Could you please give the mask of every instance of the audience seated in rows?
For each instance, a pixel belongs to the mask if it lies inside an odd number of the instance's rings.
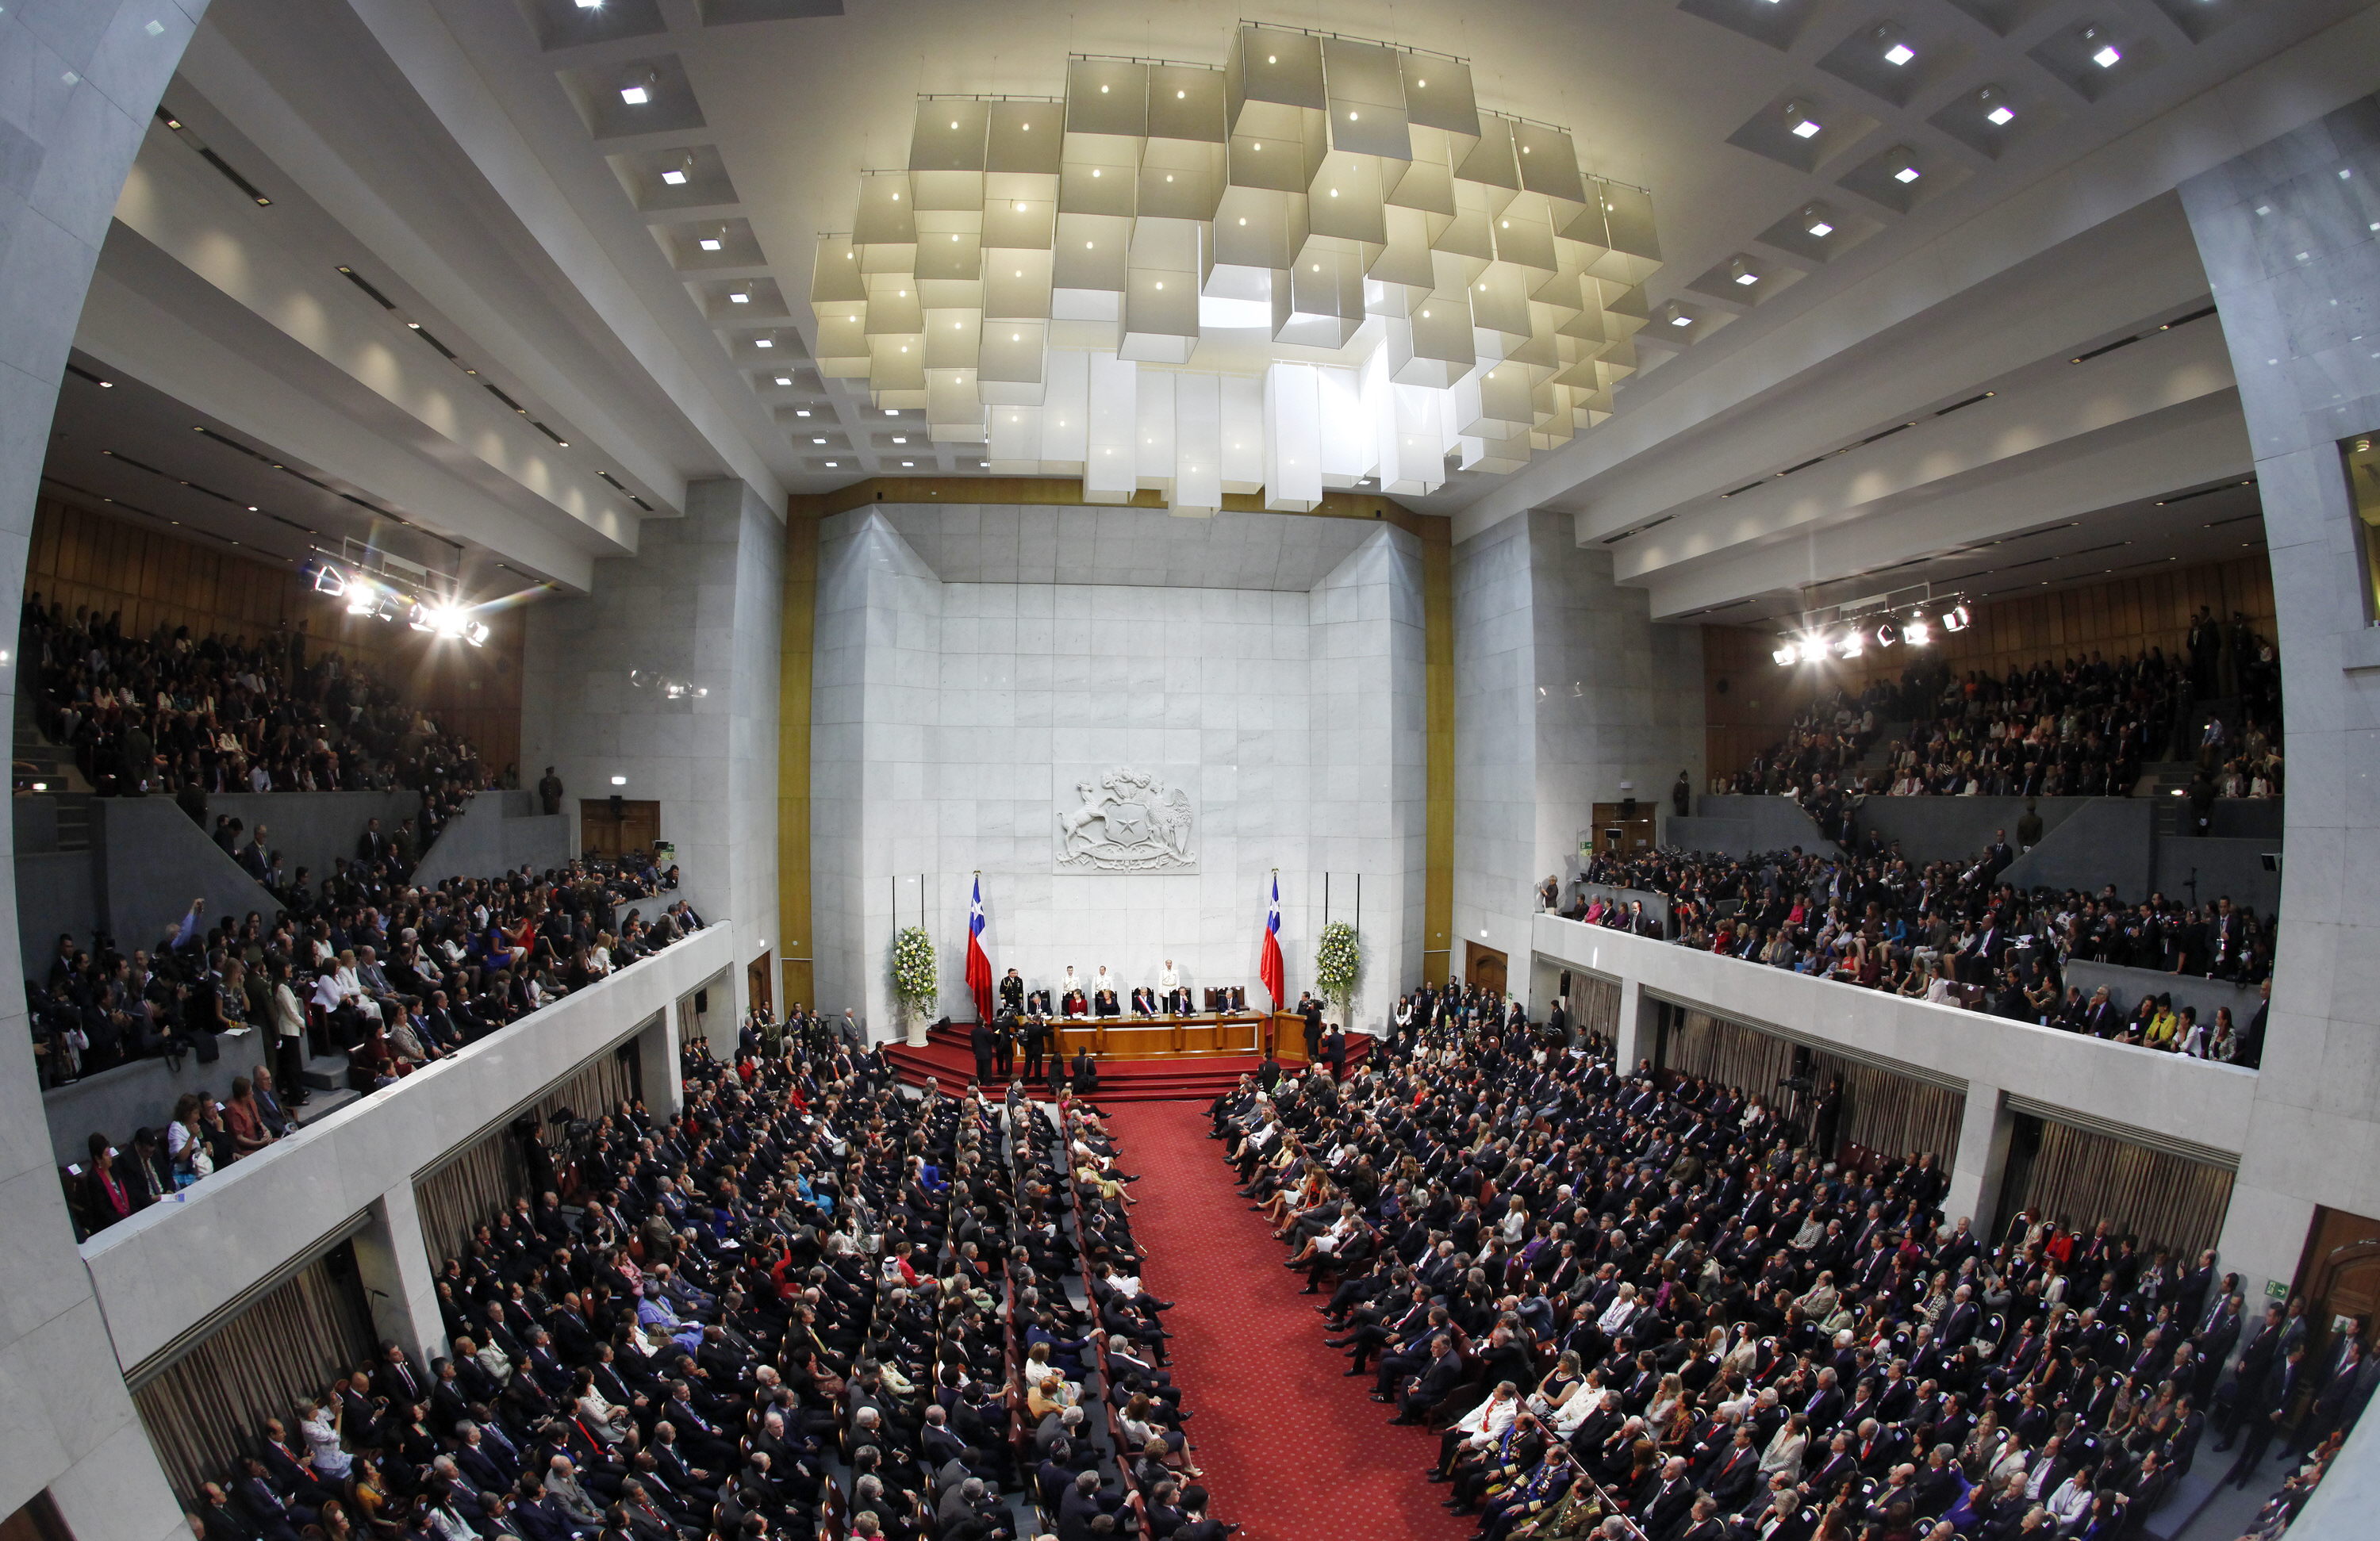
[[[1873,680],[1856,696],[1834,688],[1797,714],[1784,740],[1722,783],[1719,790],[1779,794],[1801,800],[1831,833],[1839,804],[1870,795],[1952,795],[2017,796],[2130,795],[2147,760],[2200,761],[2213,796],[2274,796],[2282,790],[2278,675],[2271,644],[2241,623],[2232,646],[2244,660],[2236,672],[2218,663],[2212,676],[2183,659],[2168,660],[2158,649],[2108,664],[2100,653],[2010,670],[2003,677],[1974,670],[1959,678],[1941,661],[1912,662],[1898,686]],[[1858,773],[1886,722],[1910,722],[1907,735],[1887,744],[1875,769]],[[2240,698],[2238,740],[2223,716],[2202,706],[2216,694]]]
[[[1377,1066],[1342,1087],[1316,1073],[1266,1088],[1248,1078],[1212,1107],[1215,1136],[1326,1302],[1328,1329],[1395,1422],[1438,1432],[1437,1456],[1423,1472],[1489,1541],[1640,1535],[1647,1541],[1836,1541],[1884,1537],[2112,1541],[2134,1534],[2203,1456],[2210,1421],[2238,1486],[2252,1482],[2269,1448],[2334,1450],[2380,1381],[2351,1333],[2330,1334],[2294,1301],[2252,1310],[2210,1251],[2188,1257],[2102,1220],[2084,1232],[2053,1216],[2022,1213],[1994,1237],[1942,1215],[1948,1179],[1932,1155],[1848,1171],[1756,1097],[1695,1078],[1619,1072],[1594,1038],[1579,1046],[1496,1014],[1444,1019],[1422,991],[1427,1031],[1396,1038]]]
[[[608,864],[583,861],[537,876],[527,868],[494,880],[452,879],[431,890],[325,892],[321,908],[277,914],[270,928],[258,913],[204,928],[201,900],[156,950],[123,954],[103,939],[93,955],[64,935],[45,979],[27,982],[37,1047],[51,1073],[64,1080],[147,1055],[215,1062],[225,1035],[257,1029],[253,1049],[273,1053],[274,1067],[235,1081],[230,1102],[186,1092],[160,1130],[143,1127],[122,1144],[92,1133],[90,1164],[67,1184],[85,1234],[95,1232],[267,1145],[295,1126],[294,1110],[310,1099],[302,1075],[308,1054],[346,1053],[347,1086],[370,1094],[701,928],[703,921],[685,900],[673,901],[650,923],[633,909],[613,933],[614,894],[638,880]]]
[[[1065,1143],[1023,1101],[900,1094],[881,1053],[856,1057],[829,1023],[747,1021],[745,1040],[778,1048],[721,1065],[698,1043],[684,1055],[685,1113],[665,1121],[631,1103],[595,1122],[549,1122],[528,1164],[538,1195],[494,1217],[435,1272],[450,1354],[417,1368],[396,1346],[296,1409],[297,1438],[278,1420],[250,1434],[260,1462],[200,1494],[192,1528],[202,1536],[383,1535],[448,1541],[516,1535],[545,1541],[745,1541],[779,1535],[1006,1541],[1019,1534],[1009,1496],[1050,1489],[1057,1533],[1072,1541],[1115,1532],[1116,1458],[1086,1419],[1086,1396],[1115,1398],[1158,1443],[1177,1395],[1147,1363],[1111,1380],[1086,1373],[1096,1324],[1059,1282],[1080,1256],[1066,1221]],[[1214,1541],[1221,1530],[1183,1524],[1143,1535]],[[1101,1138],[1093,1123],[1065,1124],[1086,1147]]]
[[[44,604],[36,591],[23,604],[18,655],[28,662],[36,717],[42,733],[70,754],[96,793],[107,794],[480,788],[493,783],[472,746],[442,730],[398,692],[330,648],[310,661],[305,629],[275,633],[252,645],[245,638],[162,626],[145,638],[126,636],[119,611],[103,617],[81,606],[69,617],[63,603]]]
[[[2129,1008],[2065,983],[2067,964],[2079,960],[2247,984],[2269,980],[2276,927],[2223,896],[2204,906],[2178,904],[2160,892],[2135,905],[2122,903],[2110,886],[2096,895],[2039,888],[2026,893],[1999,880],[2016,855],[2003,836],[1973,860],[1915,864],[1875,839],[1861,855],[1828,855],[1793,849],[1748,859],[1666,850],[1597,855],[1586,868],[1586,883],[1657,892],[1670,901],[1670,930],[1680,944],[1874,989],[2177,1052],[2255,1065],[2262,1055],[2262,1024],[2234,1024],[2224,1007],[2208,1021],[2162,992]],[[1582,892],[1566,914],[1584,922],[1659,935],[1641,904]]]

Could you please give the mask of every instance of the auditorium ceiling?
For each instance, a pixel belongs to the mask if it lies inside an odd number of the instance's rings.
[[[1753,498],[1721,496],[2095,346],[2204,308],[2205,286],[2170,198],[2174,165],[2256,138],[2258,116],[2325,67],[2325,30],[2355,26],[2357,0],[1709,0],[1402,6],[1366,0],[1269,14],[1197,2],[1105,7],[960,0],[216,0],[165,96],[176,127],[152,127],[79,342],[104,365],[172,376],[174,398],[232,421],[234,402],[208,402],[209,347],[257,359],[348,420],[289,432],[280,446],[437,530],[572,588],[588,584],[595,559],[633,553],[642,519],[674,516],[692,480],[735,475],[772,499],[882,474],[984,474],[982,443],[937,443],[885,423],[862,382],[820,374],[810,271],[820,235],[852,228],[863,174],[907,165],[920,96],[1056,98],[1074,55],[1223,65],[1243,18],[1463,59],[1479,109],[1566,130],[1583,172],[1649,193],[1661,265],[1643,281],[1632,371],[1610,388],[1610,415],[1509,472],[1457,471],[1415,506],[1452,517],[1457,540],[1524,507],[1560,509],[1672,619],[1765,592],[1762,607],[1803,588],[2224,478],[2239,431],[2211,325],[2181,350],[2134,349],[2101,439],[2058,448],[1985,425],[2016,394],[1954,421],[1961,432],[2027,448],[2029,476],[2124,448],[2125,474],[2086,478],[2050,518],[2028,493],[1982,508],[1990,474],[1961,448],[1960,476],[1813,502],[1814,470]],[[2228,412],[2224,455],[2157,481],[2150,438]],[[416,461],[411,492],[340,447],[395,415]],[[158,325],[204,313],[204,338]]]

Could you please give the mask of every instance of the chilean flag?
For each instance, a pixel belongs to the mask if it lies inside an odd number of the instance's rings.
[[[986,925],[980,892],[980,875],[976,878],[971,903],[965,970],[965,978],[978,1008],[979,1021],[989,1023],[992,1018],[993,971],[980,940]]]
[[[1260,980],[1271,996],[1274,1010],[1280,1010],[1284,996],[1284,964],[1278,938],[1281,922],[1281,912],[1277,872],[1274,877],[1259,965]]]

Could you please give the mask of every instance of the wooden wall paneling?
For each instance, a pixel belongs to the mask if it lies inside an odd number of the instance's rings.
[[[40,500],[24,587],[73,611],[121,612],[125,629],[135,636],[186,625],[196,635],[218,633],[255,642],[285,626],[304,629],[311,657],[334,649],[400,688],[445,729],[475,744],[489,770],[498,772],[518,759],[523,625],[517,607],[487,613],[492,637],[482,649],[460,648],[391,624],[352,617],[315,594],[295,568],[268,558],[217,549],[167,530],[152,529],[53,497]]]

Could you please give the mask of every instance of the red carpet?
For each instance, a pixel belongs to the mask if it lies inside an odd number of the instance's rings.
[[[1149,1252],[1148,1286],[1176,1306],[1167,1316],[1175,1378],[1195,1415],[1187,1428],[1219,1517],[1245,1526],[1238,1541],[1459,1541],[1475,1527],[1438,1507],[1450,1489],[1422,1479],[1437,1453],[1438,1438],[1424,1429],[1385,1426],[1394,1409],[1369,1401],[1370,1378],[1346,1378],[1344,1355],[1324,1346],[1321,1319],[1311,1308],[1326,1297],[1301,1295],[1301,1277],[1279,1267],[1285,1252],[1236,1193],[1219,1142],[1207,1139],[1206,1103],[1148,1101],[1115,1107],[1109,1123],[1120,1145],[1123,1168],[1146,1179],[1133,1187],[1135,1233]]]

